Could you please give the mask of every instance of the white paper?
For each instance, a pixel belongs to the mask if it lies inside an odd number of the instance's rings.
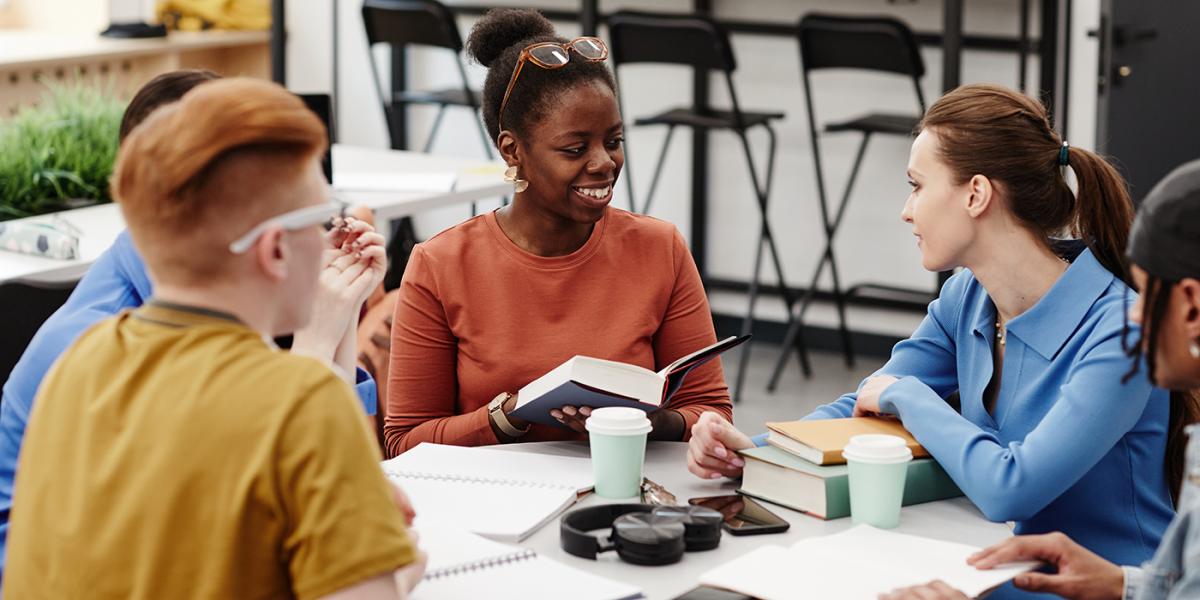
[[[334,190],[377,192],[418,192],[447,193],[453,191],[457,178],[456,172],[402,173],[362,173],[335,171],[333,184]]]
[[[806,539],[786,549],[778,546],[765,546],[703,574],[699,582],[704,585],[732,590],[768,600],[785,600],[815,598],[834,600],[872,598],[900,587],[923,584],[938,578],[970,597],[975,597],[1007,581],[1018,574],[1036,567],[1038,563],[1016,563],[988,570],[978,570],[965,562],[979,548],[880,530],[869,526],[861,525],[838,534]]]

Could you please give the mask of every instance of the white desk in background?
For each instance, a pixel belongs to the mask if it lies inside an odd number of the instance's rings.
[[[559,543],[559,523],[557,518],[519,544],[556,561],[608,578],[639,586],[648,600],[670,600],[695,587],[701,574],[738,557],[761,545],[789,546],[802,539],[836,533],[851,528],[850,518],[825,521],[769,503],[763,504],[773,512],[792,524],[786,533],[745,536],[734,536],[724,532],[719,547],[711,551],[686,553],[680,563],[664,566],[639,566],[622,562],[613,551],[602,553],[596,561],[575,557],[561,550]],[[904,507],[898,532],[983,547],[991,545],[1012,535],[1008,525],[988,522],[966,497]],[[650,442],[646,452],[645,476],[666,488],[682,505],[690,498],[734,493],[736,483],[729,480],[706,481],[691,475],[686,468],[686,444],[681,442]],[[530,452],[587,458],[591,455],[586,442],[539,442],[494,446],[505,451]],[[611,502],[590,494],[571,509]],[[481,510],[503,512],[503,506],[480,506]]]
[[[445,173],[452,172],[457,176],[453,191],[370,191],[334,190],[338,198],[352,204],[365,204],[374,210],[381,230],[386,233],[385,222],[439,208],[465,204],[511,193],[511,185],[503,181],[503,164],[477,160],[437,156],[419,153],[358,147],[335,144],[332,151],[335,182],[342,175]],[[119,208],[113,203],[60,212],[56,214],[81,231],[80,258],[73,260],[59,260],[4,251],[0,251],[0,281],[23,280],[46,282],[63,282],[79,279],[88,268],[113,242],[125,226]],[[50,214],[5,223],[34,222],[50,222]]]

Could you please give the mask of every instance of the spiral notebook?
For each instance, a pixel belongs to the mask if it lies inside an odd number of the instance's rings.
[[[421,547],[428,555],[426,574],[413,593],[413,600],[446,600],[487,598],[491,600],[559,600],[568,596],[573,600],[628,600],[642,597],[641,589],[633,586],[587,573],[538,555],[535,551],[499,543],[452,527],[424,525],[417,528]]]
[[[423,443],[397,457],[383,463],[384,472],[402,488],[409,497],[417,514],[415,524],[418,528],[426,524],[453,526],[500,541],[519,542],[552,520],[593,487],[592,466],[588,459],[479,448],[473,448]]]

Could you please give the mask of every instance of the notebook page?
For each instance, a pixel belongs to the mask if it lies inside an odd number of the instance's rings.
[[[630,600],[642,597],[640,589],[624,583],[600,577],[540,556],[461,574],[422,581],[413,591],[413,600],[477,600],[484,597],[490,600],[593,600]]]
[[[383,463],[384,471],[436,474],[441,476],[490,480],[518,481],[541,485],[566,487],[576,491],[584,491],[593,487],[594,481],[590,459],[507,451],[484,448],[471,448],[437,444],[423,443],[397,457]]]
[[[419,536],[418,547],[427,554],[426,575],[431,575],[440,571],[471,564],[490,559],[512,556],[527,551],[521,547],[497,542],[455,527],[427,522],[413,528]]]
[[[414,524],[418,530],[425,525],[454,527],[502,541],[517,543],[557,516],[577,499],[575,491],[568,488],[539,487],[498,484],[466,480],[432,479],[420,477],[389,476],[408,496],[417,515]],[[480,504],[481,499],[487,499],[487,509]]]

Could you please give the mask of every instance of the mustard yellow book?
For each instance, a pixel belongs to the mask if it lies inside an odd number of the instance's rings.
[[[928,453],[897,420],[872,417],[854,417],[848,418],[766,423],[769,432],[767,443],[818,465],[829,465],[844,464],[846,460],[841,453],[852,436],[865,434],[886,434],[903,438],[915,458],[929,457]]]

